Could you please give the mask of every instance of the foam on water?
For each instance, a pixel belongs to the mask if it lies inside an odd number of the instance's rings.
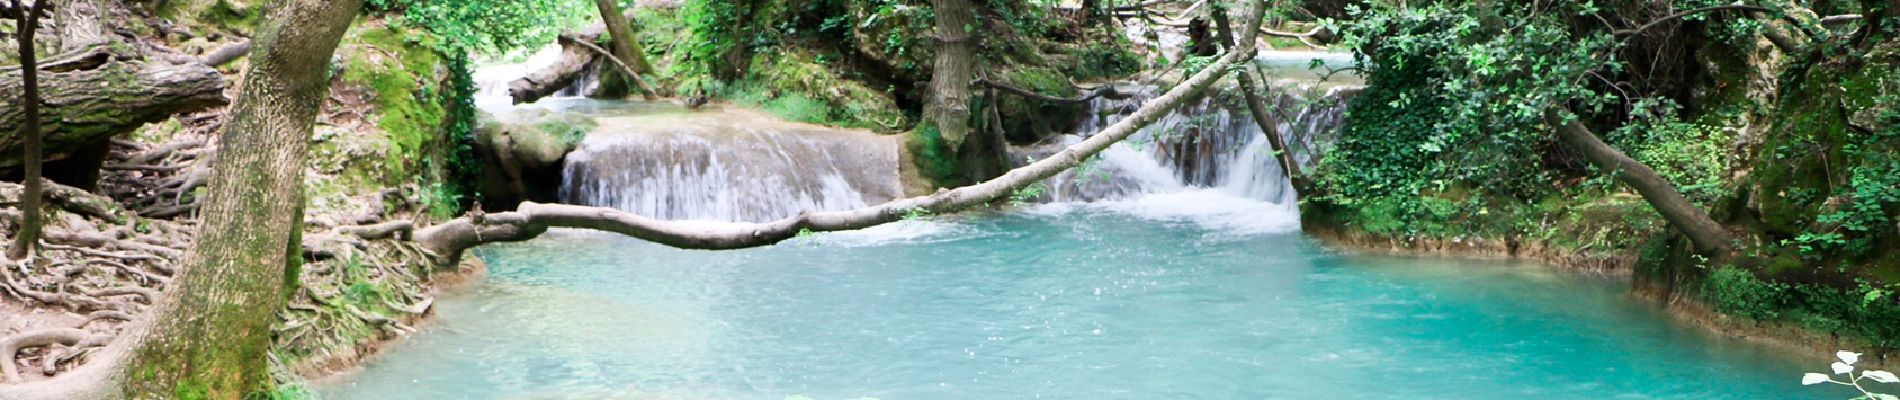
[[[1150,221],[1191,223],[1213,232],[1237,235],[1252,235],[1294,232],[1299,230],[1300,222],[1297,209],[1289,203],[1267,202],[1241,196],[1221,188],[1194,188],[1180,191],[1148,194],[1127,199],[1090,202],[1049,203],[1031,208],[1026,212],[1042,215],[1057,215],[1081,212],[1106,212],[1124,214]]]
[[[823,247],[868,247],[898,244],[916,244],[965,239],[981,233],[966,225],[960,224],[949,218],[919,218],[884,224],[860,230],[816,233],[808,237],[796,239],[792,243]]]

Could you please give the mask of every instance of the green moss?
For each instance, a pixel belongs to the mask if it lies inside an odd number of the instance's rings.
[[[923,176],[940,186],[958,186],[963,180],[958,175],[953,151],[946,146],[937,127],[933,124],[926,122],[920,124],[907,136],[905,144],[909,153],[913,155],[913,162]]]
[[[342,132],[333,140],[318,140],[313,148],[312,165],[321,171],[338,176],[339,185],[320,189],[342,194],[365,193],[385,188],[413,185],[422,189],[428,211],[440,217],[458,214],[466,190],[456,176],[465,174],[454,171],[468,157],[470,135],[465,127],[472,125],[472,112],[461,110],[470,107],[455,70],[463,65],[435,50],[435,36],[397,29],[373,23],[360,24],[348,34],[338,54],[345,60],[339,79],[344,90],[365,93],[370,106],[366,118],[375,123],[375,131],[365,136]]]
[[[795,52],[787,54],[762,54],[754,57],[752,73],[745,80],[730,86],[724,96],[743,105],[757,107],[786,119],[818,124],[892,131],[905,126],[906,118],[891,94],[838,75],[836,68],[821,63],[808,54]]]
[[[199,18],[203,21],[219,26],[246,31],[254,30],[263,16],[260,8],[249,4],[241,5],[235,5],[225,0],[218,0],[199,14]]]

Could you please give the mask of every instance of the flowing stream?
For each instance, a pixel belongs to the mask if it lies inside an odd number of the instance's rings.
[[[1290,189],[1247,116],[1208,99],[1166,119],[1130,144],[1118,145],[1081,172],[1053,179],[1046,205],[909,220],[860,231],[814,234],[768,248],[718,252],[677,250],[610,234],[558,229],[535,241],[487,246],[474,252],[492,268],[485,280],[436,302],[439,317],[356,373],[316,385],[326,398],[531,399],[1151,399],[1302,399],[1335,398],[1503,399],[1762,399],[1846,395],[1798,385],[1804,361],[1672,322],[1657,305],[1628,296],[1627,283],[1521,263],[1358,256],[1328,251],[1300,235]],[[778,122],[742,112],[628,112],[629,105],[553,99],[601,116],[602,126],[569,161],[564,199],[667,218],[756,222],[807,210],[844,209],[887,200],[898,193],[884,139]],[[1285,114],[1277,132],[1308,149],[1338,121],[1350,90],[1320,87],[1319,103],[1278,99]],[[1092,121],[1068,140],[1017,150],[1025,159],[1102,128]],[[1123,114],[1136,99],[1096,101],[1092,115]]]

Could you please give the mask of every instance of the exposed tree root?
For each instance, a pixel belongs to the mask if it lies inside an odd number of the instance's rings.
[[[0,362],[0,378],[4,378],[6,383],[16,383],[24,381],[13,359],[21,349],[59,345],[82,347],[95,347],[103,344],[110,338],[84,330],[72,328],[57,328],[31,331],[0,338],[0,356],[4,356],[6,362]],[[49,363],[44,368],[50,370],[53,364]],[[47,358],[58,358],[48,355],[41,355]]]
[[[72,213],[113,222],[122,221],[121,209],[115,202],[108,198],[92,194],[84,190],[56,183],[49,180],[42,180],[45,201],[47,205]],[[23,185],[11,182],[0,182],[0,206],[18,208],[24,189]]]

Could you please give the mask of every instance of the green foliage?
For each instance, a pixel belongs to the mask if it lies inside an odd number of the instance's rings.
[[[1807,83],[1789,88],[1781,110],[1790,117],[1788,122],[1780,123],[1756,169],[1764,191],[1772,190],[1786,195],[1763,199],[1763,212],[1772,230],[1790,235],[1781,245],[1792,247],[1809,260],[1835,259],[1869,261],[1892,251],[1892,243],[1900,242],[1900,178],[1900,106],[1900,72],[1891,71],[1892,60],[1885,64],[1866,65],[1861,73],[1844,73],[1823,66],[1796,81]],[[1872,126],[1855,125],[1846,119],[1852,111],[1872,116]]]
[[[903,210],[905,215],[901,216],[903,220],[916,220],[927,219],[934,215],[931,211],[921,208],[908,208]]]
[[[1704,205],[1711,204],[1731,191],[1727,179],[1728,172],[1733,164],[1728,150],[1734,139],[1734,133],[1719,126],[1682,122],[1677,119],[1677,106],[1667,99],[1645,98],[1634,102],[1631,121],[1608,135],[1606,141],[1628,150],[1627,155],[1656,170],[1662,177],[1675,184],[1680,192],[1691,200]]]
[[[448,146],[446,180],[454,185],[454,193],[478,194],[482,162],[475,153],[476,129],[478,117],[473,98],[479,90],[474,83],[466,54],[459,51],[448,56],[450,76],[449,87],[443,91],[444,102],[448,112],[448,126],[445,133],[449,139]],[[457,204],[456,210],[460,209],[461,204]]]
[[[1381,97],[1382,103],[1359,102],[1368,108],[1424,109],[1431,114],[1414,116],[1409,128],[1426,132],[1401,135],[1407,140],[1386,147],[1415,147],[1413,158],[1424,160],[1420,173],[1406,175],[1463,181],[1488,192],[1532,199],[1548,180],[1538,159],[1552,138],[1542,119],[1547,109],[1576,103],[1586,109],[1605,103],[1606,98],[1583,84],[1581,78],[1593,71],[1616,72],[1621,64],[1600,59],[1597,55],[1615,48],[1608,34],[1579,34],[1568,29],[1567,18],[1592,12],[1591,3],[1561,3],[1542,9],[1494,6],[1487,2],[1449,1],[1416,6],[1381,3],[1353,11],[1358,20],[1341,28],[1343,43],[1354,49],[1361,68],[1370,72],[1369,84],[1393,91]]]
[[[1713,271],[1703,283],[1702,290],[1703,296],[1720,312],[1762,320],[1776,318],[1789,301],[1789,294],[1791,290],[1788,285],[1768,282],[1759,279],[1749,271],[1733,267],[1721,267]]]
[[[368,0],[370,9],[401,13],[401,23],[422,28],[442,38],[442,42],[431,44],[440,51],[463,50],[478,54],[499,54],[538,47],[550,43],[562,31],[584,21],[598,20],[597,13],[591,2],[567,0]]]
[[[432,182],[423,187],[421,199],[425,210],[434,218],[445,221],[453,218],[461,212],[464,196],[459,189],[459,184],[439,182]]]
[[[1014,191],[1010,194],[1008,202],[1013,206],[1021,206],[1029,203],[1046,193],[1050,189],[1047,185],[1041,182],[1037,182],[1023,188]]]
[[[819,63],[805,53],[762,55],[753,58],[755,69],[743,80],[728,86],[725,96],[742,105],[758,107],[785,119],[817,124],[894,131],[905,125],[905,117],[891,94],[868,87],[860,82],[844,78],[835,69]]]
[[[687,1],[681,9],[680,16],[687,30],[686,38],[676,50],[681,60],[674,64],[669,74],[684,79],[681,90],[707,90],[707,82],[719,80],[714,73],[720,68],[743,68],[729,64],[746,61],[726,59],[726,54],[770,41],[769,30],[760,29],[751,19],[754,14],[754,5],[763,0],[746,0],[742,1]]]

